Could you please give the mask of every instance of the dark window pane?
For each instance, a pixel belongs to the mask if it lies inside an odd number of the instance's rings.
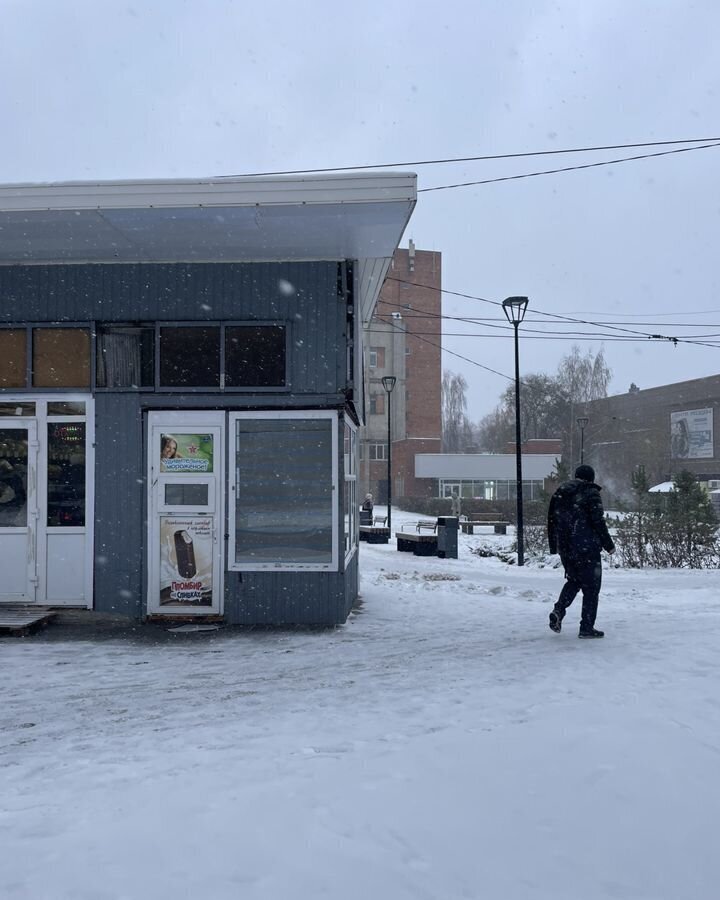
[[[33,330],[33,387],[68,388],[88,388],[90,384],[90,333],[88,329],[65,328],[39,328]]]
[[[332,479],[332,425],[328,419],[288,419],[273,422],[268,420],[241,420],[237,421],[236,498],[236,535],[235,562],[242,564],[329,564],[332,560],[332,512],[333,502]]]
[[[29,403],[23,402],[11,401],[9,402],[0,402],[0,417],[15,416],[35,416],[36,406],[34,402]]]
[[[28,431],[24,429],[0,429],[0,527],[27,527],[27,473],[28,451]]]
[[[86,412],[86,406],[85,402],[48,402],[47,413],[51,416],[84,416]]]
[[[27,380],[27,333],[25,329],[0,329],[0,387],[7,388],[25,388]]]
[[[154,385],[154,329],[150,327],[120,326],[98,327],[96,354],[96,378],[98,387],[107,388],[131,388],[150,387]]]
[[[216,327],[162,327],[160,334],[160,386],[165,387],[220,387],[220,329]]]
[[[283,387],[286,383],[286,330],[284,326],[227,326],[225,332],[225,387]]]
[[[58,527],[85,526],[85,422],[70,423],[48,423],[48,516],[47,523],[49,527]]]
[[[208,505],[209,486],[206,484],[165,484],[165,505],[170,506],[187,506],[196,507]]]

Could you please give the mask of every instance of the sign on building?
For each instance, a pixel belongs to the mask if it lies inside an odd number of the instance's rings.
[[[670,417],[670,441],[671,459],[691,459],[712,458],[714,454],[713,447],[713,408],[671,412]]]

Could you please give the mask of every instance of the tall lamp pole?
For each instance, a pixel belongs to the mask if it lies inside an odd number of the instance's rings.
[[[581,434],[580,465],[584,464],[584,431],[589,422],[589,417],[577,417],[577,425],[579,426]]]
[[[391,451],[391,395],[397,380],[395,376],[385,376],[381,378],[382,384],[387,396],[387,484],[388,512],[387,525],[388,529],[391,533],[392,474]]]
[[[523,321],[529,301],[527,297],[521,296],[515,296],[504,299],[502,306],[508,320],[514,328],[515,366],[515,403],[516,433],[516,484],[517,528],[518,566],[524,566],[524,538],[523,515],[521,438],[519,357],[519,340],[518,333],[519,325]]]

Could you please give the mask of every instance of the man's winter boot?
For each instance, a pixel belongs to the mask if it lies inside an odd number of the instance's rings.
[[[557,633],[561,633],[562,623],[562,615],[555,609],[549,614],[549,626],[551,630]]]
[[[604,638],[604,632],[593,628],[591,629],[580,629],[578,636],[580,638]]]

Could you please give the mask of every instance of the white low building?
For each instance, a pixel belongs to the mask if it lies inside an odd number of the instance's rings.
[[[516,458],[514,454],[464,453],[443,454],[415,454],[415,478],[427,478],[437,480],[437,496],[447,498],[455,492],[463,498],[498,500],[514,499],[516,495]],[[550,477],[556,465],[559,455],[531,453],[522,457],[523,480],[523,496],[527,499],[539,499],[546,478]]]

